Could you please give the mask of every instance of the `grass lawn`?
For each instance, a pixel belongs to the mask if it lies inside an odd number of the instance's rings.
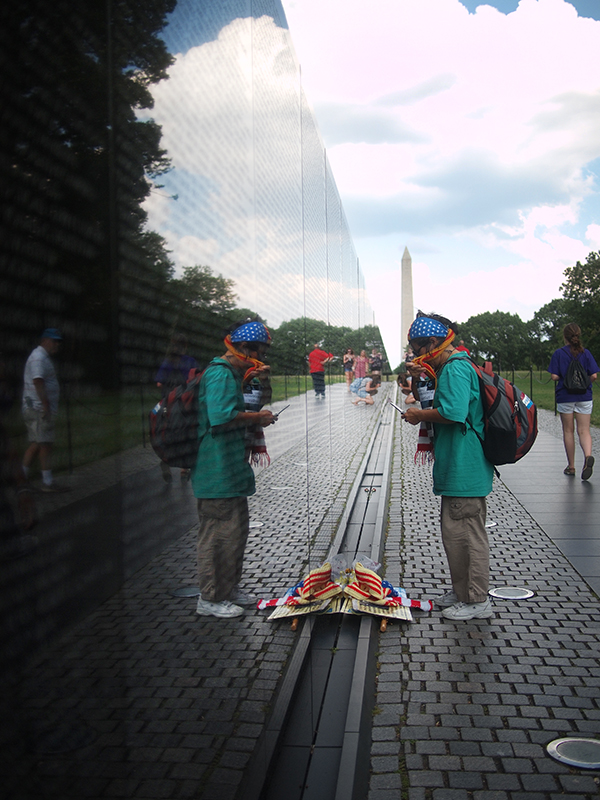
[[[153,385],[128,389],[117,395],[105,392],[87,396],[67,398],[65,392],[62,393],[56,427],[56,439],[52,455],[53,469],[57,472],[65,471],[145,443],[149,448],[148,425],[148,413],[160,398],[160,393]],[[288,399],[312,390],[311,376],[272,376],[273,402]],[[20,412],[20,402],[16,402],[6,421],[6,426],[14,446],[19,453],[24,453],[28,445],[26,432]],[[331,375],[326,378],[326,384],[344,382],[344,377],[340,375]],[[37,462],[34,466],[34,476],[38,467]]]
[[[502,376],[513,382],[517,387],[531,398],[539,408],[554,411],[555,406],[554,383],[550,378],[549,373],[544,371],[520,372],[515,371],[514,378],[512,371],[502,372]],[[600,426],[600,407],[595,403],[591,417],[591,424],[595,426]]]

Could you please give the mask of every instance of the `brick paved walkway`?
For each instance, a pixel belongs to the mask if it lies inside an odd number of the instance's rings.
[[[243,775],[269,712],[296,637],[285,623],[267,623],[265,613],[253,610],[231,622],[195,616],[195,600],[171,596],[171,590],[195,583],[195,528],[191,529],[125,582],[123,588],[41,654],[13,687],[4,687],[0,775],[6,800],[36,800],[40,798],[243,799]],[[599,602],[575,570],[503,484],[498,482],[489,502],[489,519],[499,523],[491,531],[493,583],[526,585],[537,593],[531,601],[496,601],[494,619],[467,623],[443,622],[439,612],[415,614],[411,625],[391,624],[380,637],[377,703],[373,719],[372,774],[368,800],[545,800],[598,798],[598,773],[571,769],[547,757],[543,746],[553,738],[574,733],[597,738],[600,725],[598,650],[600,645]],[[251,531],[243,587],[273,597],[299,578],[307,561],[314,565],[322,561],[373,427],[376,409],[350,407],[342,389],[335,389],[322,407],[309,406],[312,433],[309,445],[300,429],[290,443],[274,446],[274,464],[258,476],[258,493],[251,501],[251,519],[263,525]],[[429,470],[413,466],[416,429],[397,425],[385,576],[417,600],[443,593],[447,576]]]
[[[391,626],[380,638],[378,687],[374,719],[369,800],[468,800],[557,800],[561,798],[597,798],[600,772],[572,769],[548,757],[544,745],[556,738],[571,735],[598,738],[600,733],[600,602],[557,547],[498,479],[488,503],[488,520],[498,522],[490,531],[491,555],[491,585],[528,586],[536,595],[529,601],[496,601],[494,619],[456,623],[444,620],[438,611],[416,614],[413,625]],[[449,588],[447,569],[439,532],[437,499],[432,496],[429,469],[413,465],[414,431],[405,425],[398,427],[387,548],[387,578],[406,587],[409,596],[432,598]],[[550,415],[544,415],[543,429],[555,428]],[[562,442],[556,441],[562,470]]]
[[[266,613],[251,609],[242,617],[230,621],[196,616],[194,598],[173,597],[170,590],[195,584],[195,526],[125,582],[120,590],[39,656],[5,696],[1,717],[0,778],[6,800],[89,798],[190,798],[227,800],[236,796],[296,637],[287,625],[266,622]],[[311,433],[308,439],[299,428],[285,445],[273,442],[274,463],[257,476],[257,494],[250,501],[251,520],[263,525],[252,529],[246,555],[243,588],[265,597],[277,596],[301,577],[309,560],[314,567],[324,559],[347,495],[374,429],[384,395],[393,387],[384,387],[376,407],[352,406],[343,386],[330,388],[326,402],[297,397],[299,415],[306,402]],[[289,409],[289,426],[299,426]],[[149,473],[161,481],[157,466]],[[70,742],[75,749],[63,752]]]

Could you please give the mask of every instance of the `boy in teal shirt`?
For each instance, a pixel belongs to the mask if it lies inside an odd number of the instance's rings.
[[[424,371],[437,379],[433,408],[427,409],[408,408],[404,418],[413,425],[423,422],[433,423],[435,460],[433,469],[434,493],[442,497],[441,520],[442,539],[449,565],[453,589],[437,601],[443,608],[443,617],[455,620],[492,617],[493,613],[489,596],[489,546],[486,529],[486,496],[492,491],[493,467],[484,456],[479,436],[483,437],[483,411],[477,376],[466,355],[452,345],[455,335],[447,318],[432,315],[417,317],[409,331],[409,340],[416,357],[409,367],[411,374],[416,377]]]
[[[243,393],[243,381],[256,377],[267,381],[269,367],[261,362],[272,340],[266,328],[261,322],[248,322],[237,327],[225,340],[227,351],[222,357],[213,359],[203,375],[199,390],[199,451],[191,477],[194,494],[198,499],[199,526],[197,548],[200,595],[196,613],[224,618],[236,617],[244,612],[239,603],[246,601],[238,587],[242,572],[244,551],[249,531],[248,496],[255,493],[254,475],[246,454],[245,437],[247,426],[267,427],[277,420],[269,410],[246,412]]]

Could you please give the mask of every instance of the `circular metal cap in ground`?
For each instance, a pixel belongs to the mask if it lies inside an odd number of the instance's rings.
[[[563,763],[580,768],[595,769],[600,769],[600,740],[570,737],[561,739],[554,740],[547,745],[547,751],[550,756]]]
[[[534,596],[534,592],[528,589],[517,587],[497,587],[489,590],[488,594],[494,598],[503,599],[511,599],[513,600],[528,599]]]
[[[192,597],[200,595],[200,591],[199,587],[185,587],[177,589],[171,591],[171,595],[177,597]]]

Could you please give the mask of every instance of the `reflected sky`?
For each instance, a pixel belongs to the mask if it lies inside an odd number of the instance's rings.
[[[167,80],[151,88],[156,103],[150,114],[162,126],[163,142],[174,167],[154,188],[146,205],[149,227],[164,236],[177,270],[198,264],[205,265],[234,281],[239,306],[259,312],[273,327],[290,318],[306,316],[349,327],[374,322],[339,196],[313,113],[302,91],[300,73],[282,8],[278,0],[259,2],[205,2],[181,0],[171,16],[163,36],[175,58]]]

